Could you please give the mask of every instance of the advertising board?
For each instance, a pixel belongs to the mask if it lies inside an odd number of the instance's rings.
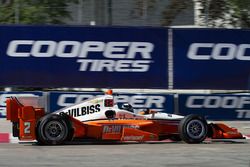
[[[119,106],[120,106],[125,103],[128,103],[132,105],[134,109],[135,114],[136,113],[145,109],[148,108],[152,109],[156,111],[172,113],[174,112],[174,99],[173,95],[159,94],[142,94],[130,93],[132,94],[126,93],[119,93],[119,95],[115,96],[115,103]],[[103,93],[101,92],[51,92],[50,95],[50,112],[53,112],[62,108],[65,107],[75,104],[88,99],[94,98],[94,97],[103,95]]]
[[[179,113],[183,115],[194,114],[202,115],[208,119],[217,120],[250,120],[250,95],[246,95],[224,94],[210,94],[212,95],[206,94],[181,94],[178,99],[179,103]]]
[[[237,90],[246,90],[250,89],[250,38],[248,38],[250,30],[222,29],[173,29],[173,43],[174,65],[174,89],[221,89],[226,90],[230,89]]]
[[[142,28],[130,27],[91,27],[69,26],[0,26],[0,64],[1,68],[0,75],[0,86],[44,87],[69,87],[120,88],[168,88],[167,57],[167,29],[163,28],[141,27]]]

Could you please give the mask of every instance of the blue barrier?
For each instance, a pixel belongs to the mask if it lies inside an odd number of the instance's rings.
[[[203,116],[211,120],[250,120],[250,95],[246,95],[242,94],[241,95],[233,94],[179,94],[177,100],[178,104],[178,108],[175,108],[174,95],[170,94],[165,94],[157,93],[151,94],[123,93],[119,93],[119,96],[115,96],[115,102],[119,105],[126,103],[130,103],[134,108],[135,112],[139,112],[146,108],[152,109],[156,111],[171,113],[176,113],[181,115],[196,114]],[[103,95],[103,92],[50,92],[45,94],[41,92],[0,92],[0,118],[6,117],[6,105],[5,103],[6,97],[15,96],[41,96],[46,95],[49,101],[47,108],[48,108],[48,112],[53,112],[55,111],[82,101]]]
[[[0,86],[4,86],[41,87],[89,87],[102,88],[106,87],[117,88],[168,88],[167,57],[167,29],[163,28],[154,28],[146,27],[142,28],[128,27],[95,27],[63,26],[0,26],[0,32],[1,36],[0,41],[0,64],[1,68],[0,75]]]
[[[250,30],[210,29],[173,29],[174,69],[174,88],[179,89],[221,89],[225,90],[229,89],[240,90],[250,89],[250,73],[249,69],[250,63]]]
[[[43,87],[65,87],[126,88],[168,88],[172,75],[168,76],[168,58],[168,54],[173,53],[173,89],[226,89],[243,90],[250,89],[250,75],[249,71],[250,61],[250,30],[210,29],[173,29],[173,37],[168,35],[169,28],[137,27],[91,27],[69,26],[5,26],[1,25],[0,30],[1,35],[0,42],[0,64],[1,68],[0,75],[0,86]],[[172,43],[168,43],[172,39]]]
[[[242,95],[220,94],[211,95],[205,94],[181,94],[178,99],[179,105],[179,113],[183,115],[193,114],[197,114],[206,117],[207,119],[216,120],[250,120],[250,95]]]
[[[149,108],[158,111],[172,113],[174,112],[174,99],[173,95],[159,94],[142,94],[130,93],[132,94],[124,93],[119,93],[119,96],[115,96],[115,102],[119,104],[120,105],[124,103],[128,103],[132,105],[136,113],[137,112],[141,111],[144,109]],[[103,93],[101,92],[66,92],[51,92],[50,95],[50,112],[53,112],[60,109],[88,99],[93,98],[97,96],[103,95]]]

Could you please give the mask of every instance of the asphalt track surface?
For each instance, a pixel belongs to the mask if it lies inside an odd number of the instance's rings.
[[[54,166],[67,167],[144,167],[250,167],[250,141],[244,141],[235,143],[229,142],[208,142],[200,144],[170,143],[151,143],[137,144],[133,143],[125,144],[88,144],[78,143],[59,146],[40,146],[31,143],[13,144],[0,144],[0,167],[32,167],[36,166],[43,167],[50,167]]]
[[[141,144],[132,143],[120,144],[112,144],[108,143],[104,144],[79,143],[75,143],[59,146],[39,146],[34,143],[23,143],[19,144],[15,143],[0,143],[0,167],[54,167],[52,166],[61,167],[142,167],[250,167],[250,140],[243,140],[236,142],[215,142],[207,141],[201,144],[191,144],[167,142],[157,142]],[[245,135],[250,134],[250,122],[235,121],[225,123],[231,126],[236,127]],[[11,125],[7,120],[0,119],[0,132],[11,132]]]

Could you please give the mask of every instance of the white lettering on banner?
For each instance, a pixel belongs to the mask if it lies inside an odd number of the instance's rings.
[[[164,105],[166,101],[165,97],[164,96],[160,96],[140,95],[135,95],[131,96],[125,95],[120,95],[115,97],[115,102],[118,103],[128,103],[132,105],[133,107],[139,109],[134,111],[138,111],[146,108],[154,108],[154,110],[159,111],[163,111],[165,110]],[[96,97],[95,95],[85,94],[80,95],[78,94],[61,94],[58,98],[57,104],[61,107],[66,107],[76,103],[78,103],[84,100],[90,99]],[[103,96],[101,95],[96,95],[99,96]]]
[[[130,60],[117,60],[119,61],[111,60],[103,60],[85,59],[80,59],[76,61],[81,64],[80,65],[79,71],[92,71],[99,72],[103,71],[112,72],[116,71],[117,72],[145,72],[149,70],[149,64],[152,62],[148,60],[136,60],[138,61]]]
[[[56,47],[56,42],[52,41],[36,41],[36,43],[35,41],[31,50],[31,55],[33,55],[35,57],[52,57],[54,54],[54,52],[57,46]],[[46,46],[47,47],[46,52],[41,52],[43,46]]]
[[[231,43],[192,43],[189,48],[187,55],[188,58],[194,60],[208,60],[212,59],[217,60],[233,60],[233,59],[245,61],[250,61],[250,44],[239,44],[239,45]],[[203,49],[207,50],[206,53],[207,54],[202,54],[201,51]]]
[[[191,108],[220,108],[231,109],[235,108],[240,109],[245,107],[245,105],[250,105],[250,95],[249,97],[247,96],[189,96],[186,102],[186,107]]]
[[[250,118],[250,109],[247,109],[250,108],[250,96],[200,96],[196,95],[198,96],[189,96],[186,102],[186,107],[189,108],[207,108],[214,109],[218,108],[229,109],[235,109],[235,112],[237,112],[237,118],[241,119],[244,118]]]
[[[89,94],[79,94],[81,95],[77,94],[61,94],[58,98],[57,104],[62,107],[66,107],[71,105],[79,103],[85,100],[91,99],[95,97],[101,96],[103,95],[97,95],[97,96]],[[71,102],[66,102],[69,101]],[[72,100],[69,100],[70,99]]]
[[[30,57],[49,58],[55,56],[61,58],[79,58],[75,61],[80,64],[79,71],[92,71],[99,72],[103,71],[112,72],[145,72],[149,70],[151,62],[153,64],[151,53],[153,52],[154,46],[151,42],[107,42],[107,43],[100,41],[86,41],[82,42],[76,41],[61,41],[59,42],[47,40],[42,41],[26,40],[14,40],[9,43],[7,50],[7,56],[21,58]],[[86,59],[91,57],[91,53],[99,53],[104,59]],[[24,50],[19,49],[26,46],[30,46],[31,49],[23,51]]]
[[[237,110],[235,111],[239,114],[237,114],[237,118],[250,118],[250,110]]]

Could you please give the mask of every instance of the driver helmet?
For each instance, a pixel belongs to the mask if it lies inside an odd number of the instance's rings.
[[[130,112],[134,113],[134,109],[133,109],[132,105],[128,104],[129,103],[124,103],[121,107],[121,108]]]

